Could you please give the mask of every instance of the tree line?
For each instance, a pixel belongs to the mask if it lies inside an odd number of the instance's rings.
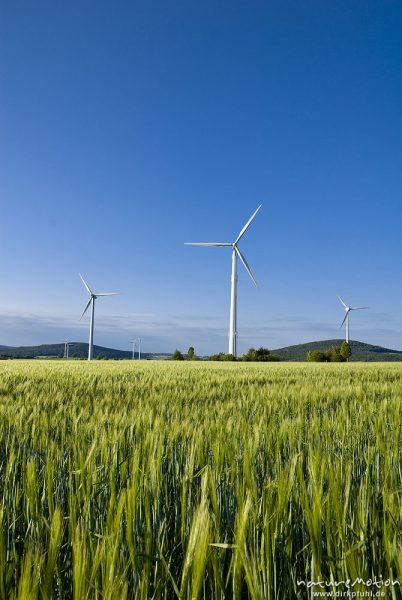
[[[329,350],[325,351],[315,350],[317,351],[311,351],[307,353],[307,362],[345,362],[349,359],[352,354],[350,344],[345,341],[339,346],[332,346]]]
[[[263,362],[276,362],[281,359],[276,355],[272,354],[267,348],[261,347],[257,349],[251,347],[247,353],[236,359],[233,354],[227,354],[223,352],[209,356],[209,360],[216,361],[226,361]],[[197,360],[198,358],[195,353],[194,347],[191,346],[188,350],[187,354],[183,355],[180,350],[176,349],[172,356],[172,360],[180,361],[187,360]]]
[[[222,352],[211,355],[208,359],[213,361],[230,362],[238,361],[245,362],[277,362],[281,360],[279,356],[270,352],[267,348],[261,347],[257,349],[251,348],[243,355],[236,359],[233,355]],[[350,357],[352,353],[350,344],[345,341],[339,346],[333,346],[327,351],[316,350],[307,352],[307,362],[346,362]],[[193,346],[190,346],[186,354],[184,354],[177,348],[172,356],[172,360],[178,361],[191,360],[200,360],[196,354]]]

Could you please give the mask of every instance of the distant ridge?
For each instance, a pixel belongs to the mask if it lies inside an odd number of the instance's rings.
[[[44,344],[36,346],[27,346],[13,347],[0,345],[0,355],[12,358],[39,358],[44,357],[55,358],[64,356],[64,343],[58,344]],[[132,359],[132,351],[125,351],[94,345],[94,358],[103,359]],[[87,358],[88,354],[88,343],[76,342],[69,342],[69,358]],[[166,354],[148,353],[141,352],[141,359],[153,359],[164,358],[170,356]]]
[[[350,341],[352,353],[350,361],[373,362],[381,362],[402,361],[402,351],[394,350],[357,341]],[[278,355],[282,361],[305,361],[309,351],[319,350],[324,351],[328,350],[333,346],[338,346],[345,340],[341,339],[334,339],[330,340],[325,340],[290,346],[271,351]]]

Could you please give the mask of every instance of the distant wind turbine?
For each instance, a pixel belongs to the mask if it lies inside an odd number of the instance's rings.
[[[138,360],[141,360],[141,338],[137,337],[139,338],[137,338],[131,342],[132,346],[132,360],[135,360],[135,345],[138,341]]]
[[[237,258],[239,258],[253,282],[255,286],[257,286],[257,282],[245,258],[238,248],[238,244],[242,237],[261,208],[261,204],[255,211],[240,232],[235,241],[231,243],[211,242],[186,243],[185,245],[219,247],[232,247],[232,263],[231,286],[230,318],[229,329],[229,354],[232,354],[235,358],[237,355]]]
[[[86,289],[90,295],[88,302],[81,316],[81,320],[90,306],[91,306],[90,330],[89,337],[88,360],[92,360],[93,356],[93,346],[94,324],[94,318],[95,302],[98,297],[105,296],[119,295],[119,293],[94,293],[86,282],[80,272],[79,275]]]
[[[368,309],[370,307],[350,307],[344,302],[342,298],[338,295],[338,298],[345,310],[345,316],[340,326],[341,329],[344,324],[346,321],[346,342],[349,343],[349,318],[351,311]]]

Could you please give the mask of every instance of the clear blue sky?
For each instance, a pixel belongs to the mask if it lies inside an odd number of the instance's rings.
[[[122,291],[122,296],[100,300],[97,305],[95,343],[127,349],[134,335],[142,335],[144,351],[165,351],[194,345],[199,353],[226,350],[229,303],[230,250],[185,247],[184,241],[231,241],[258,204],[264,204],[241,246],[261,286],[255,290],[243,268],[239,268],[239,350],[255,345],[278,346],[340,336],[339,324],[344,314],[335,294],[340,293],[349,303],[370,305],[370,311],[352,315],[352,338],[402,349],[402,146],[402,4],[401,0],[273,1],[156,1],[138,2],[72,1],[67,2],[4,0],[0,10],[0,211],[0,344],[12,345],[87,339],[88,320],[78,321],[87,297],[77,274],[80,270],[97,291]]]

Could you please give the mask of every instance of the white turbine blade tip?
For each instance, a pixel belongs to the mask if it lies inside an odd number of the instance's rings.
[[[241,261],[246,270],[247,271],[255,286],[258,287],[258,285],[257,281],[250,268],[245,258],[237,247],[235,245],[235,250]]]
[[[237,244],[248,228],[261,208],[262,206],[262,204],[258,206],[258,207],[254,212],[250,218],[240,232],[235,242],[233,243]]]
[[[80,272],[79,274],[79,278],[80,276],[81,280],[88,292],[88,293],[92,295],[92,292],[89,286],[86,282],[82,275],[81,274]]]
[[[209,243],[203,242],[195,242],[197,243],[191,242],[185,242],[184,245],[201,246],[212,246],[210,247],[217,246],[230,246],[233,244],[229,243],[223,243],[213,242],[214,243],[207,242]]]
[[[96,294],[97,298],[99,296],[106,296],[121,295],[120,291],[119,293],[98,293]]]
[[[93,300],[92,294],[91,297],[88,301],[80,318],[81,321],[82,319],[90,305]]]
[[[347,305],[339,295],[337,295],[338,298],[341,303],[345,308],[346,309],[350,308]]]

